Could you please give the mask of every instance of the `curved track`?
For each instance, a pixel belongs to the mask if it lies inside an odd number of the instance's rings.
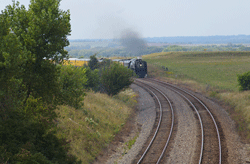
[[[156,88],[159,88],[164,87],[171,90],[181,96],[185,101],[189,103],[191,107],[195,112],[200,125],[200,137],[201,135],[199,142],[199,150],[196,151],[195,156],[197,163],[217,163],[221,164],[222,158],[222,152],[220,135],[218,126],[213,115],[203,102],[200,100],[195,96],[189,92],[175,86],[158,80],[148,78],[146,79],[138,79],[136,80],[137,84],[140,83],[140,86],[147,86],[147,88],[151,88],[157,92],[163,94],[166,100],[166,96],[161,90]],[[144,163],[158,163],[162,159],[158,158],[157,162],[152,161],[148,161]],[[152,146],[148,146],[146,150],[143,154],[147,154],[150,150]],[[162,157],[165,151],[168,144],[167,143],[164,148],[164,150],[161,154],[161,157]],[[138,163],[142,162],[143,164],[144,162],[143,155],[138,162]],[[173,121],[174,116],[172,113],[172,123]],[[150,143],[151,144],[156,141],[152,141],[153,140],[153,138]],[[157,156],[155,152],[154,151],[154,156]],[[159,103],[160,103],[158,98],[157,98]],[[171,102],[168,99],[169,103]],[[154,96],[156,96],[155,93]]]
[[[158,122],[156,121],[155,127],[157,125],[156,129],[149,143],[144,146],[143,151],[139,154],[139,158],[137,162],[137,164],[142,163],[160,163],[161,160],[166,150],[173,132],[174,124],[174,112],[173,107],[170,100],[169,99],[163,92],[156,88],[152,86],[140,82],[136,82],[136,84],[142,87],[148,91],[151,95],[153,95],[156,100],[158,104],[159,109],[157,118]]]

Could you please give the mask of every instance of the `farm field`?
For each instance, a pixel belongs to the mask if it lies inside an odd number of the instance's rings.
[[[231,106],[225,108],[235,122],[240,135],[250,144],[250,91],[240,92],[237,80],[237,75],[250,71],[250,52],[229,52],[168,52],[156,53],[143,56],[143,59],[148,62],[148,77],[160,77],[172,82],[181,84],[196,91],[201,92],[207,96],[216,98],[225,104]],[[168,68],[168,71],[164,70],[164,66]]]
[[[158,67],[162,69],[163,66],[168,68],[168,71],[166,72],[166,76],[179,79],[186,79],[193,80],[206,85],[220,89],[227,90],[236,91],[238,90],[237,75],[245,72],[250,71],[250,52],[171,52],[166,53],[158,53],[142,56],[148,63]]]

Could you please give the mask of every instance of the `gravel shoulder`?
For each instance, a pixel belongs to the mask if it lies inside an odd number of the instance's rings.
[[[121,132],[117,135],[112,143],[103,152],[97,159],[93,164],[104,164],[102,163],[111,164],[130,164],[141,150],[143,145],[147,140],[153,128],[154,122],[155,122],[156,114],[155,107],[156,109],[155,103],[151,95],[139,86],[132,84],[130,87],[139,95],[137,108],[134,115],[132,115]],[[136,137],[137,137],[136,141],[130,150],[128,148],[125,143],[131,140]]]

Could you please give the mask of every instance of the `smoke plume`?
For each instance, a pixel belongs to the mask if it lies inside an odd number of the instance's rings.
[[[146,47],[146,42],[142,39],[141,38],[137,32],[130,30],[132,29],[126,29],[128,30],[124,30],[121,34],[120,39],[121,45],[125,47],[127,51],[131,52],[131,53],[133,56],[137,56],[142,55],[144,50]]]

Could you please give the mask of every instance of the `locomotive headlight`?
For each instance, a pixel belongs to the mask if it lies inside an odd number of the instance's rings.
[[[140,67],[142,67],[142,64],[140,64]]]

